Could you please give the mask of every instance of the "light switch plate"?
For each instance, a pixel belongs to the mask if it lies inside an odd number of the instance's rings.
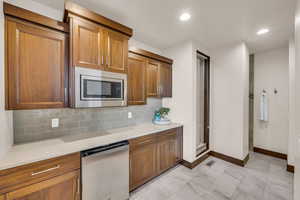
[[[53,120],[52,118],[52,125],[51,123],[52,128],[56,128],[59,127],[59,119],[58,118],[54,118]]]
[[[128,112],[128,119],[131,119],[132,117],[132,112]]]

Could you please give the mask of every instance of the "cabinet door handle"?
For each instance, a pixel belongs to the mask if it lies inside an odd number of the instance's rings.
[[[104,56],[102,54],[101,61],[101,65],[104,65]]]
[[[80,193],[80,179],[78,177],[77,182],[77,194],[79,197]]]
[[[162,96],[163,92],[163,89],[161,85],[158,87],[158,95],[161,96]]]
[[[34,176],[48,172],[55,170],[60,168],[60,165],[58,165],[52,168],[47,169],[42,171],[36,172],[34,172],[30,175]]]
[[[65,97],[64,101],[65,101],[69,98],[67,96],[68,90],[68,88],[65,88],[64,91],[64,99]]]
[[[109,56],[106,56],[106,65],[109,66],[110,65]]]

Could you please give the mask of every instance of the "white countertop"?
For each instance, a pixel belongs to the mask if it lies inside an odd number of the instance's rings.
[[[78,152],[89,149],[121,141],[135,138],[146,135],[160,132],[166,130],[182,126],[183,125],[174,123],[167,125],[155,125],[151,123],[147,123],[129,127],[100,131],[97,133],[85,133],[76,135],[72,135],[60,138],[31,143],[24,144],[18,145],[14,145],[10,150],[0,161],[0,170],[7,169],[23,165],[39,161],[57,157],[69,154]]]

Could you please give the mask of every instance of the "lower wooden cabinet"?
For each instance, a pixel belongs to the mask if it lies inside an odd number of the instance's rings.
[[[183,127],[179,127],[178,129],[177,127],[177,144],[176,149],[177,147],[176,152],[176,160],[177,162],[181,162],[183,159]]]
[[[172,130],[172,131],[165,133],[160,136],[158,136],[157,151],[158,158],[157,156],[158,164],[158,172],[162,172],[168,169],[176,164],[177,158],[176,160],[177,152],[177,134],[176,130]]]
[[[6,200],[75,200],[79,199],[80,195],[80,183],[79,176],[80,172],[79,171],[74,171],[67,174],[50,179],[42,182],[25,187],[11,192],[6,195]]]
[[[80,200],[81,196],[80,187],[80,153],[72,154],[51,159],[37,162],[13,168],[0,171],[0,200]]]
[[[174,166],[182,160],[182,128],[177,128],[159,133],[146,136],[129,141],[130,145],[130,191],[131,191],[142,185],[151,179],[157,176],[163,172]]]
[[[146,144],[147,141],[143,140],[139,142],[141,144],[145,143],[145,145],[130,151],[130,190],[132,190],[146,182],[157,175],[157,155],[156,143],[152,142]]]

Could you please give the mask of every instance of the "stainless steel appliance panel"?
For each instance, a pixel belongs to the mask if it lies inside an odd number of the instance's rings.
[[[123,106],[127,106],[127,75],[125,74],[109,72],[99,70],[77,67],[75,67],[75,107],[79,108],[94,107],[106,107]]]
[[[129,149],[128,142],[124,142],[102,147],[87,151],[82,153],[82,200],[125,200],[129,199]]]

